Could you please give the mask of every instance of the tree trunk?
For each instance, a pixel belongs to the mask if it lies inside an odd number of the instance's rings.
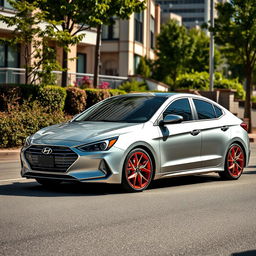
[[[248,119],[248,132],[251,133],[252,131],[252,125],[251,114],[251,110],[252,104],[251,104],[252,82],[252,69],[250,65],[247,65],[246,68],[245,73],[246,71],[246,96],[245,105],[244,118]]]
[[[100,55],[100,49],[101,33],[101,25],[98,25],[97,28],[97,35],[95,51],[95,59],[94,70],[94,74],[93,85],[95,89],[98,86],[99,82],[99,71]]]
[[[62,68],[63,68],[62,75],[61,85],[62,87],[66,87],[67,86],[68,78],[68,55],[67,51],[63,48],[63,53]]]

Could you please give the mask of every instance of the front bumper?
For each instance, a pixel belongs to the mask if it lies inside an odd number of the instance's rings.
[[[49,168],[52,170],[47,170],[50,169],[46,167],[38,169],[39,168],[32,168],[30,162],[27,158],[25,153],[31,146],[22,148],[20,156],[21,160],[21,176],[28,178],[36,178],[51,179],[65,181],[93,182],[120,184],[122,176],[122,168],[124,159],[124,151],[120,149],[113,146],[109,151],[101,152],[84,152],[72,147],[68,148],[77,154],[77,158],[66,171],[55,171],[54,168]],[[51,145],[41,145],[44,147],[51,147]]]

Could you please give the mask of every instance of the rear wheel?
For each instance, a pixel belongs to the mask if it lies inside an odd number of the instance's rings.
[[[59,185],[61,182],[62,181],[56,180],[45,179],[37,178],[36,181],[40,184],[46,187],[53,187]]]
[[[219,172],[220,177],[224,178],[225,179],[234,180],[238,179],[241,175],[245,166],[245,155],[243,150],[241,146],[237,144],[232,144],[229,149],[226,157],[225,164],[225,168],[224,172]]]
[[[131,192],[139,192],[144,190],[148,187],[152,180],[153,174],[153,167],[152,160],[148,153],[145,150],[141,149],[133,149],[128,155],[125,162],[123,170],[122,181],[122,185],[125,190]]]

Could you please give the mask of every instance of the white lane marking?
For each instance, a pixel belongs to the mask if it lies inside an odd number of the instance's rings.
[[[12,179],[0,180],[0,182],[5,182],[14,181],[18,181],[27,180],[24,178],[15,178],[17,179]]]

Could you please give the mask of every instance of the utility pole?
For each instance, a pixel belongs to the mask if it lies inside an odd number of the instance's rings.
[[[214,89],[214,33],[212,32],[210,32],[210,41],[209,64],[210,82],[210,91],[213,91]],[[210,0],[210,24],[213,29],[214,26],[214,9],[215,7],[214,0]]]

